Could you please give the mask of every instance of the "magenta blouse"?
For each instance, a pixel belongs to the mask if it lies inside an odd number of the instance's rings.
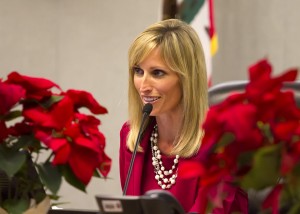
[[[162,188],[156,182],[154,170],[152,164],[152,157],[150,143],[150,136],[153,130],[154,124],[150,124],[144,134],[140,144],[144,151],[145,152],[137,152],[134,163],[130,180],[128,186],[126,195],[142,195],[149,190],[160,189]],[[178,201],[187,213],[199,213],[200,207],[201,187],[199,187],[199,178],[195,177],[191,178],[182,178],[178,176],[174,185],[169,190]],[[223,201],[223,208],[219,208],[212,211],[215,214],[228,214],[238,210],[244,214],[248,213],[248,203],[247,194],[238,188],[230,186],[227,193],[228,197]],[[125,122],[120,132],[120,142],[119,159],[120,177],[122,189],[124,188],[126,178],[131,159],[132,153],[126,146],[126,141],[130,128],[129,124]],[[168,169],[172,166],[174,157],[169,157],[162,155],[162,159],[164,166]],[[205,154],[198,154],[186,160],[200,160],[205,158]],[[180,165],[180,158],[179,163]]]

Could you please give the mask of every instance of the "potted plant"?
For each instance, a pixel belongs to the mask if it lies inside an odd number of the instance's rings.
[[[208,209],[219,206],[220,202],[226,192],[224,188],[224,182],[230,182],[233,186],[237,186],[250,193],[254,191],[262,197],[255,213],[300,213],[300,116],[300,110],[295,101],[294,91],[288,90],[283,90],[284,83],[296,81],[298,69],[291,69],[276,77],[271,77],[272,67],[267,59],[263,59],[249,67],[249,82],[246,86],[244,92],[233,93],[220,103],[210,107],[205,121],[203,125],[204,135],[200,151],[207,153],[206,159],[200,162],[182,164],[180,172],[183,176],[201,176],[200,185],[205,187],[208,201],[203,201]],[[250,204],[252,199],[249,193],[249,200]],[[213,193],[213,189],[218,191]]]
[[[89,92],[71,89],[64,92],[56,83],[46,79],[22,75],[17,72],[11,72],[6,79],[0,79],[0,199],[0,208],[10,213],[22,213],[29,208],[42,204],[46,201],[59,199],[58,191],[63,178],[71,185],[83,192],[93,176],[100,177],[106,177],[110,169],[111,160],[105,153],[105,137],[99,129],[100,121],[95,115],[107,113],[107,109],[99,104]],[[89,113],[82,112],[84,107],[88,109]]]

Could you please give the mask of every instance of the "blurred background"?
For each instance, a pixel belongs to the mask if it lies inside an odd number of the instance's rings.
[[[138,34],[151,24],[164,18],[164,7],[167,1],[161,0],[16,0],[0,0],[0,78],[4,78],[12,71],[17,71],[25,75],[48,78],[61,86],[63,90],[71,89],[85,90],[91,92],[100,103],[108,109],[109,113],[99,117],[102,123],[99,129],[105,134],[107,143],[106,152],[114,160],[108,180],[93,178],[85,194],[65,183],[60,190],[61,202],[69,202],[60,206],[64,208],[97,210],[95,195],[100,194],[121,195],[122,191],[119,183],[118,164],[119,130],[127,118],[127,51],[131,43]],[[210,72],[211,86],[226,81],[247,79],[247,70],[250,65],[265,57],[273,64],[274,73],[278,74],[291,67],[300,67],[300,29],[297,24],[300,20],[300,0],[250,0],[214,0],[214,26],[218,39],[218,48],[214,54],[207,58]]]

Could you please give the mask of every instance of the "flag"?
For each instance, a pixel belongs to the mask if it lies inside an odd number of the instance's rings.
[[[218,41],[216,31],[215,29],[213,0],[182,0],[176,3],[179,5],[178,11],[180,19],[188,23],[195,29],[198,34],[202,44],[204,51],[207,69],[207,73],[209,85],[211,84],[212,68],[212,58],[216,53],[218,49]]]

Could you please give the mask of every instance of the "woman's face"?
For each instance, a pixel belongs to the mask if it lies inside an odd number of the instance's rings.
[[[139,64],[133,68],[134,74],[134,84],[136,89],[140,95],[141,99],[144,104],[149,103],[153,104],[153,109],[150,116],[155,116],[172,114],[180,112],[181,108],[180,101],[181,103],[182,93],[178,75],[173,71],[169,69],[161,57],[159,48],[156,48]]]

